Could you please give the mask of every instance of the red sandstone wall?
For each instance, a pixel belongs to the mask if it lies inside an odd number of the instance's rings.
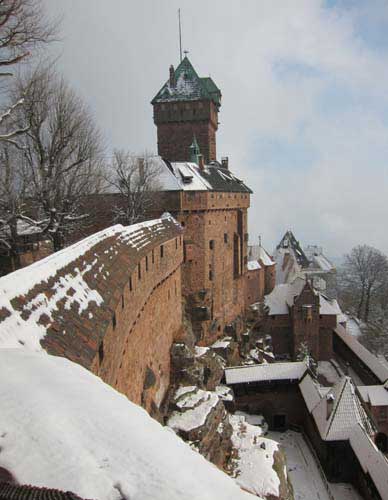
[[[175,338],[179,336],[182,325],[181,292],[181,265],[183,254],[183,242],[180,236],[163,244],[163,258],[159,246],[140,259],[140,279],[138,268],[132,273],[131,278],[123,289],[118,291],[118,301],[116,309],[112,313],[112,321],[107,330],[103,342],[103,360],[97,353],[91,369],[109,384],[124,394],[135,403],[140,404],[152,413],[162,400],[170,380],[170,347]]]
[[[246,274],[245,291],[245,304],[247,308],[250,305],[263,300],[264,292],[264,279],[265,273],[262,267],[260,269],[249,271],[248,270]]]
[[[270,293],[274,289],[276,281],[276,267],[277,266],[274,265],[270,266],[266,266],[265,269],[265,293],[266,295]]]
[[[200,193],[183,193],[183,203],[184,211],[174,215],[185,228],[185,261],[183,267],[183,292],[186,297],[201,291],[207,291],[203,302],[210,310],[210,317],[202,326],[203,330],[201,336],[200,343],[207,345],[213,342],[220,336],[224,334],[224,327],[232,322],[239,316],[243,314],[245,307],[245,278],[247,255],[246,237],[247,231],[247,211],[245,207],[249,204],[249,198],[247,194],[233,193]],[[238,231],[238,210],[241,210],[242,226],[242,238],[238,236],[239,254],[239,274],[235,276],[234,253],[234,238]],[[205,207],[210,204],[218,207],[214,209],[203,209],[199,212],[195,212],[195,207]]]
[[[218,114],[217,109],[213,102],[207,101],[195,101],[191,102],[182,102],[160,103],[154,105],[154,121],[157,126],[158,155],[171,161],[190,161],[190,149],[195,134],[201,152],[204,156],[205,162],[216,160],[216,133],[218,126]]]

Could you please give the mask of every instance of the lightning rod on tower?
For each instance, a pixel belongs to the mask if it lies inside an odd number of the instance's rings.
[[[180,57],[180,62],[182,62],[182,45],[181,28],[181,22],[180,7],[178,10],[179,32],[179,39]]]

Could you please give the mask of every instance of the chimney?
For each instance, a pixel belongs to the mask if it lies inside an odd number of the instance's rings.
[[[169,86],[171,87],[175,87],[175,73],[174,66],[172,65],[170,65],[169,72]]]
[[[326,419],[328,420],[332,412],[334,404],[335,398],[333,394],[332,393],[328,393],[326,396],[326,402],[327,410]]]
[[[221,161],[222,168],[227,169],[228,169],[228,157],[223,157],[222,156]]]
[[[198,154],[197,156],[198,160],[198,164],[200,171],[203,171],[204,169],[204,158],[202,154]]]

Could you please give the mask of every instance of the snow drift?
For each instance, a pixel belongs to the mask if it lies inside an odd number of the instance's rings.
[[[19,483],[71,491],[85,498],[104,500],[128,499],[133,500],[176,500],[184,498],[188,500],[235,500],[252,498],[235,484],[233,480],[220,471],[182,441],[169,429],[157,423],[146,412],[82,367],[62,358],[52,356],[39,352],[30,352],[17,349],[0,349],[0,397],[3,405],[0,414],[0,466],[11,472]]]

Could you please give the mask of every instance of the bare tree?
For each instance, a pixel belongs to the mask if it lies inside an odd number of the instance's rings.
[[[41,46],[53,40],[57,30],[58,22],[48,20],[43,11],[42,5],[40,0],[0,0],[0,78],[8,77],[14,75],[10,71],[19,63],[26,60],[30,56],[32,51],[36,50]],[[0,128],[8,126],[11,117],[16,109],[23,105],[24,100],[24,96],[21,96],[6,108],[0,115]],[[27,126],[24,124],[16,128],[8,130],[0,134],[0,141],[7,141],[17,145],[14,140],[17,136],[21,135],[27,130]]]
[[[4,254],[10,257],[13,269],[19,268],[19,240],[21,227],[29,228],[35,226],[35,222],[26,216],[26,201],[29,184],[28,175],[19,151],[3,142],[0,149],[0,254]]]
[[[122,203],[116,205],[114,210],[115,214],[115,220],[126,225],[130,225],[145,219],[154,206],[155,200],[155,194],[160,188],[159,176],[161,175],[161,169],[156,158],[146,153],[140,157],[134,157],[129,153],[122,150],[115,150],[107,179],[110,185],[115,191],[121,195]]]
[[[342,295],[347,297],[349,305],[353,305],[357,317],[367,322],[369,320],[372,302],[386,285],[388,278],[388,261],[386,256],[376,249],[366,245],[359,245],[351,250],[349,254],[345,256],[345,262],[341,273]]]
[[[17,110],[17,123],[27,123],[28,130],[20,137],[19,143],[28,174],[30,208],[36,219],[36,225],[51,237],[55,252],[64,246],[67,234],[83,222],[87,215],[79,210],[82,197],[96,190],[101,179],[100,170],[102,148],[100,134],[88,109],[67,83],[52,70],[39,68],[26,77],[18,79],[14,94],[16,98],[24,95],[24,105]]]

